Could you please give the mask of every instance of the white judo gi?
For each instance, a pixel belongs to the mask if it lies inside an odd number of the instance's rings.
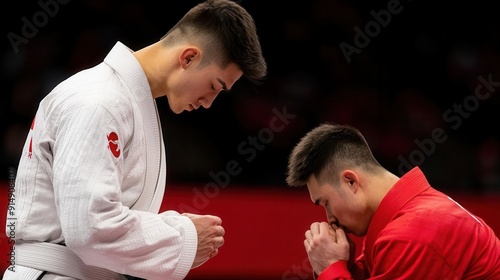
[[[84,263],[92,267],[100,267],[121,274],[132,275],[147,279],[183,279],[191,268],[197,249],[197,237],[196,230],[191,220],[174,211],[158,213],[165,185],[165,161],[161,127],[155,103],[145,74],[129,48],[118,41],[101,64],[75,74],[54,88],[41,102],[26,141],[20,161],[15,184],[16,245],[53,243],[75,254]],[[26,270],[23,265],[15,264],[5,271],[4,279],[20,279],[22,273],[12,272]],[[58,262],[58,258],[51,258],[46,262]],[[20,261],[29,257],[16,255]],[[117,279],[124,278],[120,275],[115,275]]]

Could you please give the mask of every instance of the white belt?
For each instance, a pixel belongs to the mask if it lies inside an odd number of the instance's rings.
[[[112,271],[98,267],[86,265],[75,253],[65,246],[51,243],[39,243],[41,242],[31,243],[32,242],[15,243],[16,257],[16,264],[66,276],[72,277],[77,279],[94,280],[122,280],[127,278],[122,275]]]

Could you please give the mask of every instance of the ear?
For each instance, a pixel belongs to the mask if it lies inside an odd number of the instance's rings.
[[[358,190],[360,185],[359,182],[359,178],[358,174],[354,171],[350,170],[344,170],[341,175],[341,179],[343,183],[349,187],[353,193],[356,193]]]
[[[179,56],[179,65],[184,69],[185,69],[192,64],[194,60],[198,58],[200,55],[200,49],[199,49],[195,47],[185,47],[181,52]]]

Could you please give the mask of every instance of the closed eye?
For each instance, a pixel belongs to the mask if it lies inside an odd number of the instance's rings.
[[[316,199],[314,202],[315,205],[321,206],[322,204],[322,199]],[[328,205],[328,201],[324,201],[324,203],[323,207],[329,206]]]

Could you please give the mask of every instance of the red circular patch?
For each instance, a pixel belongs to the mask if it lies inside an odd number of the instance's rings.
[[[120,151],[118,135],[114,132],[111,132],[111,133],[107,135],[108,143],[108,147],[113,155],[117,158],[120,156]]]

